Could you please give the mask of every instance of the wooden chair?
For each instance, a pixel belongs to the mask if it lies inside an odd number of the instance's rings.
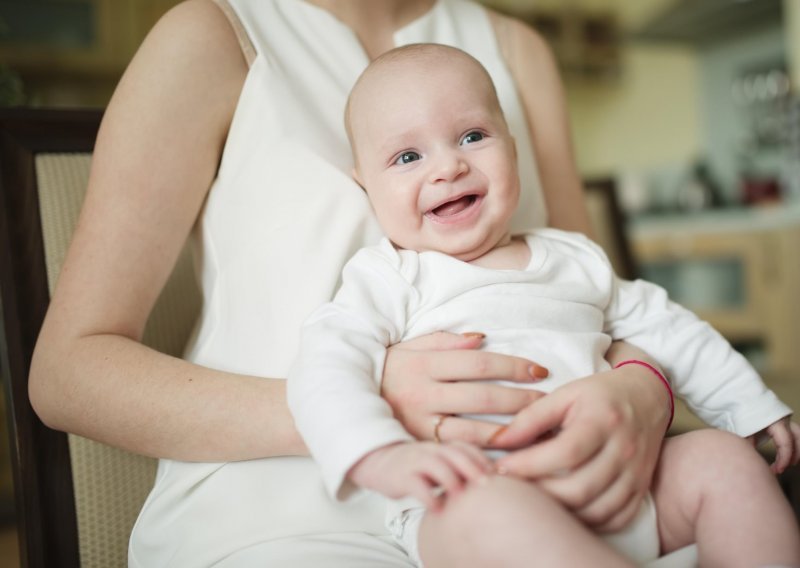
[[[14,475],[16,515],[22,565],[29,567],[110,567],[127,565],[127,544],[131,528],[155,477],[155,460],[133,455],[86,439],[51,430],[42,424],[28,403],[27,382],[33,348],[86,190],[92,150],[103,112],[95,110],[0,109],[0,308],[3,324],[0,328],[0,372],[5,388]],[[201,305],[189,256],[185,250],[149,321],[144,342],[169,354],[180,355]]]
[[[616,194],[616,180],[610,176],[602,178],[591,178],[584,180],[584,186],[586,193],[587,206],[594,231],[594,239],[602,246],[619,276],[626,279],[634,279],[638,276],[636,264],[625,228],[625,216]]]
[[[0,110],[0,311],[3,320],[0,329],[0,370],[6,393],[14,473],[16,510],[22,566],[35,568],[84,567],[106,568],[127,565],[127,542],[134,520],[152,484],[156,462],[75,436],[53,431],[42,424],[30,406],[27,393],[28,374],[34,345],[77,217],[87,182],[92,150],[102,113],[94,110],[15,110]],[[185,251],[150,317],[144,342],[169,354],[180,354],[199,310],[200,296],[195,283],[190,257]],[[621,275],[631,278],[635,273],[611,180],[588,180],[587,187],[597,235]],[[652,566],[692,566],[696,552],[692,546]]]

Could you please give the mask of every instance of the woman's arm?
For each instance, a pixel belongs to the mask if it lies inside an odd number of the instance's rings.
[[[235,36],[226,18],[210,0],[191,0],[170,11],[150,33],[124,75],[108,107],[98,136],[85,203],[31,362],[30,393],[33,406],[46,424],[141,454],[187,460],[221,461],[304,452],[285,404],[284,382],[221,373],[155,352],[139,343],[149,313],[198,215],[215,173],[247,68]]]
[[[527,118],[531,141],[548,212],[548,224],[553,227],[570,231],[578,231],[591,236],[592,231],[581,180],[576,165],[571,137],[564,90],[555,60],[550,49],[541,36],[522,22],[490,11],[490,17],[504,57],[515,82]]]

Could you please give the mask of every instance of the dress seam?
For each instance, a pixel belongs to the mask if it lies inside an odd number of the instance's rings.
[[[237,13],[228,0],[212,0],[213,3],[217,5],[226,17],[231,25],[236,36],[244,57],[248,66],[250,68],[257,55],[254,45]]]

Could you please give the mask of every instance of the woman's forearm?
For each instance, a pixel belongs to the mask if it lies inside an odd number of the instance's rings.
[[[672,393],[654,373],[645,367],[636,365],[627,365],[614,371],[622,381],[626,381],[627,386],[635,397],[636,404],[640,411],[650,409],[654,418],[659,422],[663,421],[665,429],[670,419]],[[644,351],[623,341],[614,341],[605,354],[605,358],[613,368],[624,361],[633,360],[639,360],[659,369],[658,363]]]
[[[45,423],[54,428],[74,433],[136,453],[154,457],[193,461],[233,461],[272,456],[305,454],[306,450],[295,429],[285,401],[285,380],[265,379],[216,371],[156,352],[130,339],[115,335],[95,335],[57,344],[41,338],[32,364],[30,390],[32,404]]]

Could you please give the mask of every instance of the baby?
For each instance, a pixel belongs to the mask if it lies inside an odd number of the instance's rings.
[[[724,339],[689,312],[668,301],[663,290],[649,283],[618,280],[601,248],[581,235],[546,228],[512,235],[508,223],[517,206],[520,188],[515,147],[489,75],[476,59],[455,48],[421,44],[394,49],[372,62],[356,83],[348,102],[346,122],[355,158],[354,178],[364,187],[388,239],[358,252],[344,269],[342,285],[334,300],[314,312],[304,326],[299,355],[289,378],[288,397],[298,428],[321,469],[324,483],[333,497],[344,500],[358,487],[377,491],[392,499],[415,498],[391,502],[388,523],[396,539],[418,564],[435,557],[435,550],[417,547],[417,539],[426,542],[424,517],[446,503],[447,494],[465,490],[494,471],[486,453],[464,442],[419,442],[404,430],[380,395],[380,378],[387,346],[442,329],[458,333],[480,329],[487,332],[483,349],[535,359],[551,371],[535,388],[549,393],[569,382],[609,368],[604,355],[612,340],[624,340],[652,354],[673,379],[674,388],[705,421],[745,437],[764,432],[779,441],[777,463],[797,462],[800,457],[797,426],[789,422],[790,409],[782,404]],[[755,452],[744,443],[730,443],[731,476],[710,480],[702,458],[693,462],[693,475],[679,479],[662,473],[684,452],[710,456],[701,446],[720,437],[689,436],[665,440],[652,491],[635,520],[622,533],[603,537],[635,563],[644,563],[687,543],[697,541],[701,563],[726,566],[780,564],[800,566],[800,538],[794,516],[765,465],[742,492],[735,465]],[[527,525],[524,519],[502,530],[519,531],[521,538],[537,530],[533,518]],[[500,550],[495,565],[508,565],[524,551]],[[686,543],[674,535],[691,535]]]

